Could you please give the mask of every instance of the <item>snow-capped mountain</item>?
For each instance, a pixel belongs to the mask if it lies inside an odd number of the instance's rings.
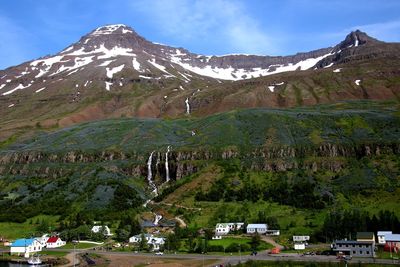
[[[221,56],[210,56],[195,54],[183,48],[172,47],[151,42],[140,36],[131,28],[125,25],[117,24],[97,28],[59,53],[20,64],[0,71],[0,114],[4,124],[14,124],[16,120],[26,120],[22,125],[35,125],[40,122],[41,126],[49,127],[66,125],[89,120],[120,116],[138,116],[153,117],[190,115],[194,113],[202,115],[239,108],[258,107],[283,107],[331,102],[339,100],[367,98],[393,98],[397,93],[397,82],[386,82],[398,73],[396,62],[399,57],[399,45],[381,42],[360,31],[351,32],[339,45],[290,56],[229,55]],[[360,70],[360,61],[369,68]],[[379,71],[370,70],[379,67]],[[369,78],[375,82],[367,82]]]
[[[116,86],[122,86],[125,81],[113,79],[115,74],[124,71],[130,73],[126,78],[133,77],[141,79],[178,79],[187,83],[191,81],[193,75],[225,80],[239,80],[260,77],[288,71],[305,70],[318,66],[326,67],[327,59],[334,59],[340,56],[343,49],[360,46],[373,39],[358,31],[351,33],[344,42],[333,48],[326,48],[306,53],[302,53],[292,56],[280,57],[245,55],[207,56],[194,54],[182,48],[175,48],[150,42],[140,36],[131,28],[125,25],[120,24],[100,27],[83,37],[76,43],[68,47],[56,55],[42,58],[0,71],[0,94],[4,96],[12,94],[19,90],[31,89],[38,93],[44,90],[56,81],[60,82],[66,79],[71,79],[78,74],[80,82],[86,88],[95,78],[103,80],[104,89],[109,90]]]

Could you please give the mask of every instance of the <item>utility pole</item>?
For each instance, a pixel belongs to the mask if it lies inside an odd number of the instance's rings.
[[[239,251],[240,259],[240,263],[242,261],[241,256],[241,244],[239,244]]]
[[[73,259],[73,266],[75,267],[76,265],[76,248],[77,240],[72,240],[73,246],[74,246]]]

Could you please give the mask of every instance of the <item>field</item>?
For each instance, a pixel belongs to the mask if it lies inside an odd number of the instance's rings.
[[[36,236],[38,226],[40,222],[44,220],[48,222],[50,229],[55,230],[59,216],[40,215],[29,219],[23,223],[0,222],[0,236],[1,236],[7,239],[14,240],[20,238],[26,238]]]
[[[85,249],[92,248],[98,246],[99,246],[99,245],[88,243],[78,243],[75,245],[75,249]],[[74,249],[74,244],[70,242],[68,243],[64,246],[63,245],[62,249]]]

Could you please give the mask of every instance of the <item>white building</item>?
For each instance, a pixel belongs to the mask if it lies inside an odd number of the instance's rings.
[[[229,233],[231,231],[239,230],[243,227],[244,223],[217,223],[215,229],[215,235],[225,235]]]
[[[386,244],[385,235],[391,235],[392,233],[392,231],[378,231],[377,234],[378,240],[378,244],[382,245]]]
[[[111,232],[108,226],[106,226],[96,225],[92,227],[91,231],[94,233],[100,233],[98,232],[103,231],[103,234],[106,236],[112,236]]]
[[[293,241],[296,242],[305,242],[305,243],[310,240],[310,236],[300,235],[302,236],[298,235],[300,236],[293,236]]]
[[[294,245],[294,249],[297,250],[304,250],[305,248],[305,243],[295,243]]]
[[[253,233],[257,233],[262,234],[266,233],[268,229],[267,224],[248,224],[247,227],[247,233],[251,234]]]
[[[43,246],[40,241],[35,238],[30,238],[32,239],[19,239],[15,241],[11,244],[10,251],[11,254],[15,253],[20,254],[24,254],[25,257],[29,257],[30,253],[34,253],[38,252],[42,250]]]
[[[297,236],[293,236],[294,245],[294,249],[297,250],[304,250],[308,244],[308,243],[306,242],[310,240],[310,236],[303,235],[299,235]]]
[[[145,234],[143,235],[146,241],[147,245],[151,247],[153,251],[157,251],[160,250],[160,246],[164,245],[165,243],[165,238],[161,237],[156,237],[150,234]],[[129,238],[129,243],[137,243],[141,242],[142,238],[142,235],[137,235]]]
[[[61,247],[67,244],[65,243],[67,242],[60,240],[62,239],[56,236],[53,236],[49,238],[48,239],[46,243],[46,247],[49,248],[56,248]]]

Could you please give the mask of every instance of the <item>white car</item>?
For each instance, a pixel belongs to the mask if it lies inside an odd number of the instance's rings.
[[[163,252],[156,252],[155,255],[163,255]]]

